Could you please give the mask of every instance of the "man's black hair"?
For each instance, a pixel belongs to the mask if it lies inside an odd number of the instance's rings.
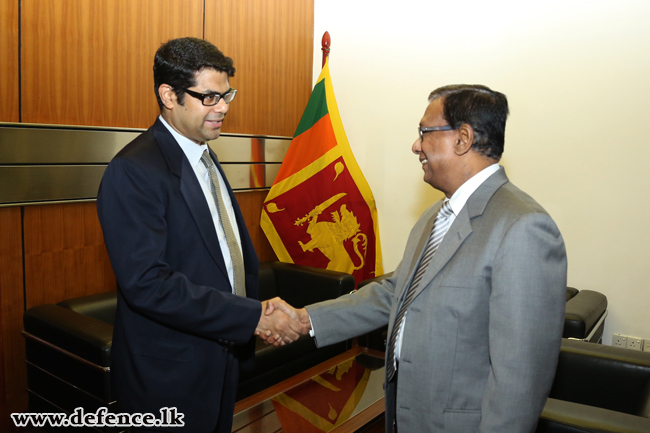
[[[198,38],[187,37],[171,40],[163,44],[157,51],[155,55],[153,68],[154,76],[154,88],[157,100],[162,111],[163,106],[158,90],[161,84],[170,85],[178,97],[179,104],[183,104],[186,89],[196,85],[195,78],[196,73],[206,69],[211,69],[227,73],[229,77],[233,77],[235,72],[232,59],[226,56],[215,46],[209,42]]]
[[[504,94],[494,91],[484,85],[449,85],[434,90],[429,96],[429,102],[439,98],[443,98],[443,116],[448,123],[455,128],[459,127],[463,124],[468,124],[473,128],[475,136],[472,149],[492,159],[499,161],[504,150],[504,143],[506,120],[509,113],[507,98]]]

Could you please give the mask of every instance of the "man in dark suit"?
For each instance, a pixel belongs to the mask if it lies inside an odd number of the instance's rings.
[[[162,113],[154,125],[119,152],[109,165],[101,183],[97,205],[106,245],[118,283],[118,305],[114,328],[112,370],[114,391],[121,412],[158,414],[162,408],[177,408],[185,427],[137,426],[132,431],[149,431],[231,432],[239,368],[251,367],[254,360],[254,334],[269,333],[283,336],[282,344],[298,338],[302,329],[284,315],[270,317],[262,315],[264,304],[258,301],[258,261],[236,200],[216,157],[205,143],[218,138],[224,118],[236,93],[227,80],[235,73],[232,60],[207,41],[184,37],[164,43],[156,53],[154,63],[155,93]]]
[[[503,151],[508,104],[505,95],[478,84],[441,87],[430,94],[428,106],[418,128],[419,135],[412,148],[422,166],[425,181],[445,194],[445,199],[434,204],[424,213],[411,231],[402,260],[391,277],[364,287],[355,293],[294,312],[280,301],[271,302],[268,312],[280,307],[313,327],[317,345],[324,346],[388,325],[386,368],[386,432],[451,432],[516,433],[533,432],[552,384],[561,340],[565,303],[567,262],[562,236],[548,213],[528,195],[510,183],[503,168],[498,165]]]

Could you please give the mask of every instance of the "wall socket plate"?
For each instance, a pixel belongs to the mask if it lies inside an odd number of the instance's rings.
[[[626,348],[634,350],[641,351],[642,349],[643,339],[629,336],[628,335],[627,340]]]
[[[627,337],[623,335],[619,334],[613,334],[612,341],[612,346],[626,348],[627,344]]]
[[[648,352],[650,352],[650,340],[644,340],[643,351]]]

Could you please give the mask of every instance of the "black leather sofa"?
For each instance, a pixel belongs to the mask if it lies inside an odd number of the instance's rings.
[[[604,328],[605,320],[608,314],[607,309],[607,298],[602,294],[598,292],[587,290],[580,291],[572,287],[567,287],[566,298],[567,302],[566,306],[563,338],[578,340],[596,343],[602,343],[602,336]]]
[[[116,291],[62,301],[56,305],[46,304],[27,309],[23,316],[28,376],[28,388],[30,412],[73,412],[76,407],[83,407],[85,413],[95,412],[101,407],[107,407],[110,412],[116,412],[115,399],[111,392],[110,361],[113,325],[116,308]],[[278,262],[265,262],[260,264],[260,296],[262,300],[278,296],[297,307],[340,296],[353,290],[355,285],[354,278],[349,274]],[[306,336],[287,346],[274,347],[259,343],[256,350],[256,364],[255,370],[241,374],[237,399],[242,399],[320,363],[347,350],[347,342],[320,349],[316,348],[312,338]]]
[[[605,321],[608,314],[607,309],[607,298],[602,294],[598,292],[587,290],[580,291],[572,287],[567,287],[566,298],[565,322],[563,332],[563,338],[601,344]],[[359,337],[359,345],[381,351],[385,351],[387,336],[387,326],[386,326],[363,336]],[[378,282],[391,276],[392,272],[378,277],[362,281],[359,285],[360,288],[372,282]]]
[[[612,433],[633,433],[650,432],[650,353],[565,339],[563,341],[557,369],[550,395],[538,424],[537,433],[581,433],[585,432]]]

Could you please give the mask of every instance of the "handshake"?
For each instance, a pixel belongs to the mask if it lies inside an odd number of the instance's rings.
[[[262,302],[262,313],[256,329],[255,334],[267,344],[277,346],[288,344],[296,340],[302,335],[308,334],[311,327],[309,315],[305,309],[296,309],[278,297]]]

